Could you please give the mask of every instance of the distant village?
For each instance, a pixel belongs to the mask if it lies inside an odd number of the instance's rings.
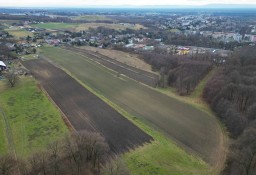
[[[109,30],[103,27],[98,27],[97,29],[83,30],[78,32],[62,29],[49,30],[38,27],[33,27],[33,24],[43,24],[43,21],[38,21],[28,20],[9,26],[9,29],[13,30],[18,29],[24,30],[32,34],[21,38],[16,42],[9,42],[0,43],[11,51],[15,52],[20,57],[24,54],[35,54],[37,51],[37,47],[40,47],[45,44],[56,46],[61,46],[65,45],[74,46],[81,46],[85,45],[94,47],[105,48],[109,48],[147,52],[151,52],[155,50],[164,50],[164,53],[174,55],[185,55],[208,54],[215,55],[221,58],[227,58],[233,51],[224,47],[226,45],[224,44],[235,43],[232,47],[234,48],[238,45],[242,45],[246,44],[251,45],[255,45],[256,41],[256,25],[248,25],[245,30],[241,31],[236,29],[241,29],[241,23],[232,17],[227,17],[204,15],[191,15],[183,16],[173,14],[171,18],[166,18],[153,27],[162,31],[168,31],[168,36],[152,35],[153,32],[148,30],[141,30],[140,32],[132,30],[117,31],[113,30]],[[198,37],[205,38],[205,41],[209,40],[221,43],[224,48],[210,47],[205,47],[188,44],[178,44],[168,40],[170,34],[178,39],[184,37]],[[6,30],[0,31],[0,39],[10,38],[10,34]],[[132,26],[133,24],[127,22],[117,23],[124,26]],[[0,55],[0,59],[4,61],[5,54]],[[151,19],[145,19],[149,21]]]

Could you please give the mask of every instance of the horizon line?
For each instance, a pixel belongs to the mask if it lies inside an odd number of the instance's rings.
[[[158,8],[165,8],[169,9],[174,8],[202,8],[206,7],[211,8],[256,8],[256,3],[254,4],[222,4],[218,3],[214,4],[209,3],[211,4],[195,5],[170,5],[172,4],[166,5],[125,5],[127,4],[119,5],[97,5],[79,6],[38,6],[1,6],[0,4],[0,8],[24,8],[22,9],[31,8],[53,8],[57,9],[66,8],[76,8],[80,9],[93,8],[103,8],[101,9],[108,8],[153,8],[151,9]],[[241,6],[243,7],[238,7]]]

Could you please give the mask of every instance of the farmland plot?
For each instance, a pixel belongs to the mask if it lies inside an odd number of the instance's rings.
[[[225,150],[223,149],[222,130],[215,117],[199,110],[190,105],[181,102],[173,98],[169,97],[139,83],[125,77],[117,77],[115,73],[107,69],[91,60],[81,56],[73,52],[57,48],[43,48],[44,55],[60,65],[70,72],[75,77],[98,93],[101,94],[133,115],[137,117],[142,121],[148,124],[154,128],[160,131],[180,145],[195,154],[201,156],[204,160],[213,165],[218,164],[219,160],[225,157]]]
[[[73,48],[69,47],[70,48],[65,48],[67,49],[76,52],[78,52],[87,57],[92,59],[109,68],[121,74],[123,74],[135,80],[143,83],[153,87],[156,87],[159,79],[158,75],[130,66],[120,62],[116,60],[101,54],[90,51],[77,48]]]
[[[106,139],[112,151],[116,153],[123,152],[133,148],[146,142],[149,142],[152,138],[146,134],[104,102],[81,85],[71,77],[63,71],[42,59],[37,60],[33,60],[27,61],[23,63],[32,73],[40,82],[44,88],[53,100],[67,117],[75,129],[79,131],[83,130],[100,132]]]

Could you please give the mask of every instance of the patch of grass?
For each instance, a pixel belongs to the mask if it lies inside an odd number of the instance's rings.
[[[12,88],[7,88],[1,92],[0,97],[0,102],[1,108],[5,113],[7,117],[10,124],[11,129],[16,152],[19,157],[26,157],[39,150],[45,149],[48,144],[53,141],[65,135],[68,131],[67,127],[61,117],[60,112],[56,108],[48,99],[44,93],[38,88],[34,79],[27,77],[22,77],[16,87]],[[0,154],[3,153],[7,150],[1,150]]]
[[[144,123],[135,116],[132,115],[100,94],[94,91],[93,89],[76,79],[78,81],[89,90],[100,98],[124,116],[130,121],[140,128],[145,132],[150,135],[154,138],[153,142],[149,144],[149,143],[139,147],[134,150],[130,150],[130,152],[126,153],[122,156],[123,159],[126,163],[132,175],[161,175],[184,174],[188,175],[191,174],[202,175],[206,175],[215,174],[215,171],[211,168],[201,159],[186,152],[182,149],[176,145],[176,143],[172,141],[165,136],[161,133],[155,130]]]
[[[78,48],[82,49],[87,50],[100,53],[101,54],[107,56],[116,60],[122,63],[138,68],[149,72],[155,73],[157,73],[152,71],[151,65],[150,65],[146,63],[142,60],[140,59],[138,55],[116,50],[110,49],[103,49],[95,47],[86,46],[82,46]]]
[[[37,56],[37,54],[27,54],[29,55],[23,55],[21,58],[23,61],[35,59],[39,58]]]
[[[168,30],[172,33],[176,33],[181,31],[178,29],[172,29]]]
[[[124,116],[130,121],[140,128],[145,132],[153,137],[154,139],[153,143],[143,145],[136,149],[124,154],[122,157],[126,163],[132,175],[158,175],[187,174],[205,175],[216,174],[203,160],[184,151],[184,150],[177,146],[177,144],[169,139],[161,133],[157,131],[150,127],[140,120],[138,120],[138,117],[132,115],[100,94],[96,92],[87,85],[83,84],[84,86]]]
[[[48,23],[43,23],[37,24],[33,24],[30,26],[37,27],[47,29],[64,29],[76,27],[78,24],[72,23],[55,23],[52,22]]]
[[[171,87],[167,88],[157,88],[156,90],[171,97],[188,104],[200,110],[205,112],[214,117],[216,117],[215,115],[208,104],[203,100],[202,96],[204,88],[207,82],[213,77],[217,70],[217,68],[214,68],[201,80],[195,89],[190,95],[186,96],[181,96],[177,93],[176,89]],[[226,157],[226,153],[228,148],[228,143],[229,141],[228,134],[224,125],[219,121],[218,122],[219,124],[223,134],[220,138],[220,143],[219,148],[221,151],[217,154],[216,155],[217,162],[214,167],[214,172],[219,173],[223,168],[225,164]],[[220,153],[223,152],[223,154]]]
[[[0,115],[0,154],[5,153],[9,152],[8,151],[8,143],[5,136],[6,132],[5,134],[5,126],[4,117],[3,119],[1,112]]]
[[[174,98],[178,100],[189,104],[203,111],[208,113],[210,115],[214,115],[208,104],[202,99],[202,94],[205,86],[208,81],[215,73],[217,69],[215,68],[214,68],[201,80],[195,89],[190,95],[186,96],[181,96],[177,93],[176,89],[172,87],[164,88],[156,88],[156,90],[169,96]]]
[[[22,29],[6,29],[5,31],[9,32],[9,34],[10,34],[17,38],[25,37],[30,36],[32,37],[33,35],[33,33],[27,31]]]

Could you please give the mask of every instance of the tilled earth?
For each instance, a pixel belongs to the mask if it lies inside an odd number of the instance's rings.
[[[132,123],[99,98],[85,88],[70,76],[44,59],[40,59],[34,60],[23,62],[24,66],[31,71],[32,75],[37,79],[49,95],[62,111],[76,130],[79,131],[85,130],[90,131],[95,131],[101,133],[105,138],[111,149],[114,153],[119,153],[127,151],[152,140],[152,137],[145,133]]]

